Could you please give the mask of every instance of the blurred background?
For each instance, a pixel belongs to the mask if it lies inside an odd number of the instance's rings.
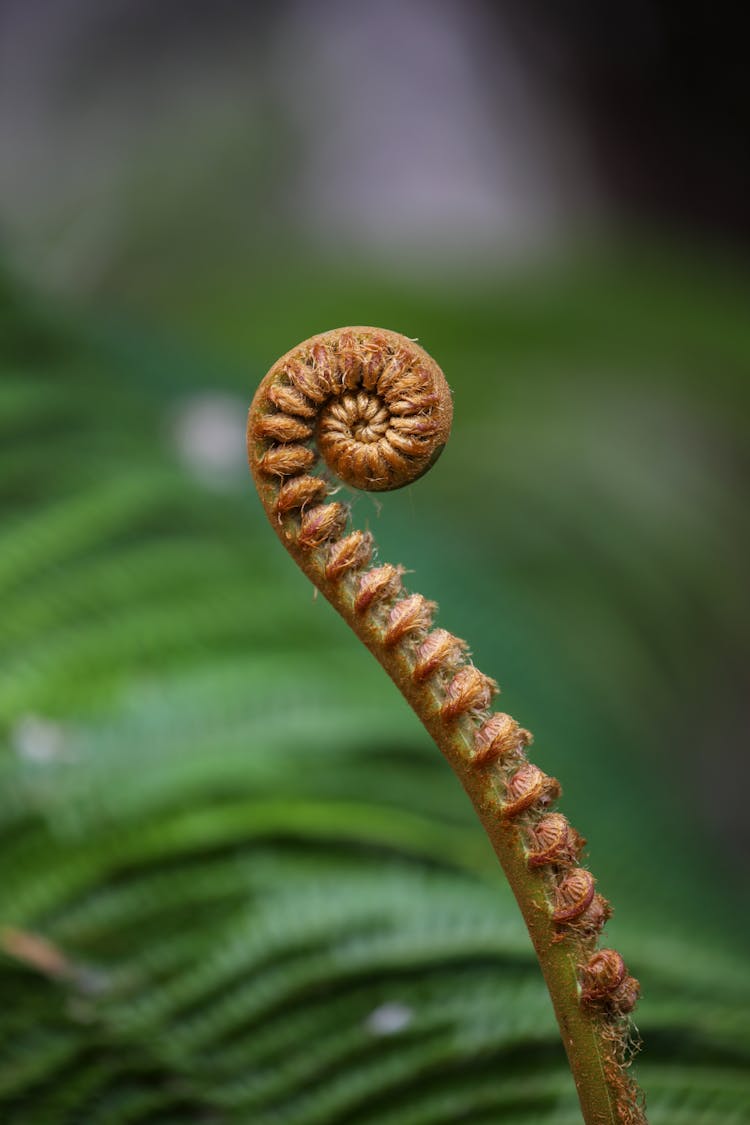
[[[747,790],[748,524],[746,495],[749,348],[750,159],[743,38],[729,5],[698,14],[652,0],[625,5],[467,0],[163,3],[129,0],[5,0],[0,7],[0,591],[0,824],[4,872],[0,887],[0,1108],[7,1123],[404,1124],[579,1121],[572,1082],[528,939],[493,858],[453,777],[380,670],[296,571],[268,528],[246,470],[243,425],[254,387],[278,355],[313,333],[346,324],[378,324],[418,338],[444,368],[455,395],[454,437],[435,471],[403,494],[352,497],[355,522],[373,527],[384,559],[406,565],[412,587],[441,603],[440,623],[470,640],[477,665],[502,683],[501,705],[535,733],[534,761],[564,782],[563,809],[589,840],[592,869],[617,911],[605,934],[644,985],[636,1020],[646,1046],[637,1064],[653,1123],[692,1125],[750,1121]]]

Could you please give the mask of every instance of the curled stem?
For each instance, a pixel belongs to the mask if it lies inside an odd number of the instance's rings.
[[[646,1121],[642,1096],[627,1069],[632,1049],[629,1015],[637,1000],[639,986],[616,951],[599,947],[599,935],[612,910],[579,858],[585,841],[553,807],[561,787],[526,758],[531,736],[508,715],[491,711],[497,684],[472,665],[465,642],[433,624],[436,605],[403,589],[401,567],[373,562],[374,544],[370,533],[351,529],[346,505],[330,497],[340,481],[358,489],[390,490],[414,481],[430,467],[445,446],[452,418],[452,396],[440,368],[422,348],[400,334],[361,326],[327,332],[307,340],[277,361],[259,386],[248,416],[248,451],[250,466],[269,520],[290,554],[390,675],[456,773],[473,804],[517,899],[549,990],[587,1125],[637,1125]]]

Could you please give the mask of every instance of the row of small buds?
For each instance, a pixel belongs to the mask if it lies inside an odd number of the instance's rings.
[[[432,679],[442,687],[441,719],[450,725],[465,716],[480,720],[473,737],[472,765],[482,769],[501,761],[514,767],[507,777],[501,815],[508,820],[530,811],[545,813],[529,827],[527,861],[531,868],[548,868],[556,873],[552,914],[559,941],[572,931],[585,940],[597,937],[612,912],[606,900],[596,892],[593,874],[576,865],[585,842],[561,813],[547,811],[560,794],[560,785],[524,757],[532,737],[507,714],[497,713],[484,718],[498,686],[466,660],[466,643],[443,629],[431,629],[435,605],[419,594],[403,594],[402,568],[387,564],[368,569],[373,553],[373,540],[368,532],[353,531],[343,537],[348,514],[343,504],[322,502],[330,491],[325,479],[307,474],[317,458],[314,452],[302,444],[313,432],[305,420],[313,417],[320,402],[331,393],[333,368],[319,346],[312,367],[293,367],[290,385],[272,384],[268,397],[279,412],[262,416],[256,426],[256,438],[273,442],[260,459],[265,471],[282,479],[275,504],[279,519],[297,510],[300,514],[298,544],[309,551],[326,545],[325,578],[335,584],[351,573],[357,574],[352,606],[358,616],[385,605],[382,639],[385,648],[394,648],[406,640],[413,642],[412,678],[418,685]],[[638,982],[626,972],[621,956],[611,949],[594,952],[582,970],[581,1000],[621,1014],[632,1010],[638,995]],[[350,361],[341,379],[353,390],[363,375]],[[364,377],[374,387],[374,364]]]

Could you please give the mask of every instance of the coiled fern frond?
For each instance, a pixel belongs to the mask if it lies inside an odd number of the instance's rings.
[[[243,481],[223,490],[197,477],[178,455],[170,426],[177,404],[173,387],[123,377],[122,355],[36,312],[10,288],[4,307],[0,418],[3,440],[0,652],[0,826],[4,875],[0,884],[0,1107],[8,1125],[247,1122],[256,1125],[438,1125],[458,1121],[575,1123],[578,1108],[547,996],[508,892],[497,886],[492,857],[451,779],[400,703],[382,692],[325,614],[268,557],[266,529],[251,511]],[[750,1108],[748,992],[744,963],[688,899],[679,925],[640,925],[636,908],[623,908],[616,936],[645,989],[639,1022],[650,1046],[639,1070],[655,1125],[726,1125],[746,1119]]]

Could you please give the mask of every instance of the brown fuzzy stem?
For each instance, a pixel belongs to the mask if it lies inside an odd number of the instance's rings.
[[[631,1046],[629,1015],[638,997],[638,984],[615,951],[598,948],[599,935],[611,911],[589,871],[578,863],[584,840],[552,806],[561,791],[559,785],[525,757],[530,735],[508,715],[490,711],[497,684],[471,664],[465,642],[432,625],[436,605],[402,588],[402,568],[386,564],[372,566],[373,544],[370,534],[348,528],[348,513],[342,502],[327,499],[339,479],[356,488],[390,490],[415,480],[432,465],[446,443],[452,418],[451,394],[439,366],[414,342],[395,333],[373,328],[346,328],[315,336],[281,357],[262,382],[251,406],[248,424],[249,463],[269,520],[290,554],[388,672],[458,776],[476,810],[517,899],[549,989],[587,1125],[641,1125],[646,1121],[641,1093],[626,1069]],[[333,477],[314,472],[320,453]]]

